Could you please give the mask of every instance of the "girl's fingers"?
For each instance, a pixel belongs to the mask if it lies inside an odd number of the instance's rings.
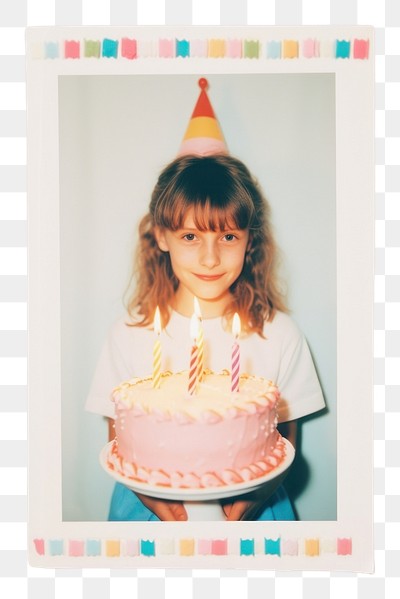
[[[175,502],[157,499],[139,494],[137,495],[144,505],[149,509],[162,521],[182,521],[187,520],[187,514],[182,502]]]
[[[262,508],[262,504],[258,502],[252,501],[237,501],[231,504],[224,504],[223,509],[228,521],[249,520],[254,520],[257,516]]]
[[[157,501],[155,506],[153,506],[153,510],[159,518],[163,521],[182,521],[187,520],[187,515],[185,509],[181,503],[176,503],[161,501]]]
[[[223,511],[227,519],[228,518],[229,520],[229,517],[232,507],[233,504],[231,503],[224,503],[222,506]]]
[[[182,503],[171,503],[170,505],[170,509],[173,516],[173,520],[183,521],[187,520],[187,514],[185,509]]]
[[[243,519],[247,509],[252,505],[247,502],[241,501],[235,501],[231,506],[228,514],[227,515],[227,519],[230,521],[237,521]]]

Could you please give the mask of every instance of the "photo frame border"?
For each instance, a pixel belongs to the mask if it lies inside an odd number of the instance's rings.
[[[374,167],[373,144],[373,30],[369,27],[183,27],[27,28],[29,255],[29,534],[29,557],[31,565],[47,567],[187,567],[292,570],[345,570],[370,572],[373,568],[372,461],[372,379],[373,237]],[[57,100],[58,75],[159,73],[161,71],[197,74],[233,72],[271,73],[334,72],[337,80],[337,205],[338,230],[337,249],[338,271],[337,299],[338,305],[338,428],[338,517],[336,522],[260,522],[214,523],[209,533],[204,523],[134,523],[62,522],[60,477],[49,476],[44,464],[54,473],[61,469],[60,429],[50,423],[60,422],[61,405],[44,401],[49,397],[59,397],[60,327],[50,325],[59,321],[57,289],[47,286],[48,280],[59,281],[58,232],[52,217],[41,210],[41,197],[58,197]],[[123,40],[136,40],[136,53],[123,54]],[[343,501],[344,489],[351,489],[351,500]],[[43,306],[43,289],[48,289],[47,308]],[[189,54],[197,40],[197,56]],[[189,55],[178,54],[185,47]],[[89,47],[87,41],[100,42]]]

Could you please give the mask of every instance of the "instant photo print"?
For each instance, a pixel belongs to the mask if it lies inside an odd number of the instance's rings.
[[[167,567],[350,571],[373,571],[372,505],[373,229],[374,172],[373,79],[374,43],[372,27],[183,27],[27,28],[27,55],[29,278],[29,561],[37,567],[122,568]],[[152,190],[162,168],[177,155],[199,93],[199,79],[207,78],[207,91],[230,154],[245,162],[260,184],[271,207],[271,218],[280,254],[280,276],[285,285],[290,313],[307,338],[327,407],[298,421],[298,442],[284,483],[296,511],[296,521],[227,521],[211,514],[219,490],[182,493],[190,518],[184,522],[108,521],[109,504],[116,478],[104,462],[108,435],[106,419],[85,410],[85,404],[100,351],[110,326],[124,311],[124,295],[130,279],[138,223],[147,210]],[[147,373],[151,373],[153,356],[149,351]],[[231,355],[226,355],[226,368],[230,368]]]

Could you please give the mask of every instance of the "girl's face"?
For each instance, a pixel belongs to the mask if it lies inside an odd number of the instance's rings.
[[[210,230],[202,231],[196,227],[192,214],[189,212],[184,222],[183,228],[176,231],[166,229],[155,231],[159,247],[163,251],[169,252],[172,268],[179,282],[179,286],[176,293],[174,308],[181,313],[190,316],[193,312],[193,297],[196,296],[200,301],[203,318],[213,317],[222,315],[231,298],[229,289],[239,276],[242,270],[246,251],[249,240],[249,230],[231,229],[215,231]]]

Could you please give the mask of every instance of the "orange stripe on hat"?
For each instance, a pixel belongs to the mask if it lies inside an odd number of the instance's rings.
[[[223,141],[223,136],[218,123],[215,118],[204,116],[198,116],[191,119],[185,134],[184,138],[185,140],[190,138],[203,137],[214,138]]]
[[[203,155],[207,155],[221,153],[228,153],[224,138],[206,91],[208,84],[207,79],[201,78],[198,82],[201,90],[186,131],[178,155],[192,154]]]

